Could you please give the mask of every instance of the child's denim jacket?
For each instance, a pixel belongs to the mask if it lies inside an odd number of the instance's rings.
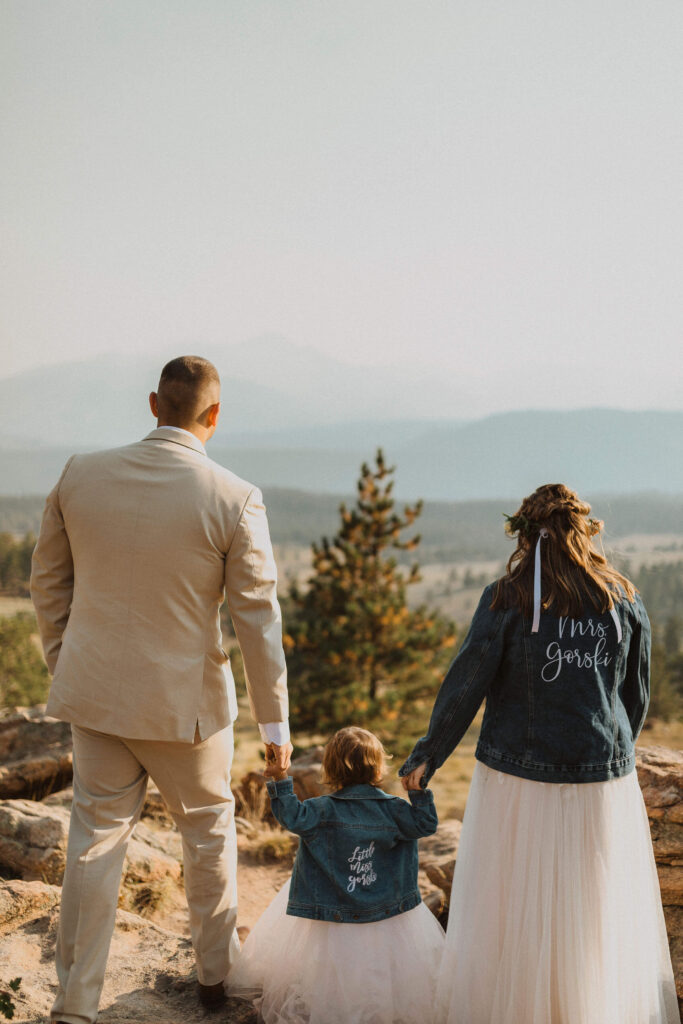
[[[289,915],[335,922],[369,922],[382,920],[414,908],[422,901],[417,884],[418,866],[417,838],[435,833],[438,822],[432,794],[427,790],[409,793],[410,803],[367,784],[349,786],[330,795],[300,801],[294,794],[292,779],[267,782],[273,814],[283,827],[301,837],[293,869],[287,911]]]
[[[634,743],[644,723],[649,697],[650,627],[647,614],[638,594],[632,603],[624,597],[611,612],[602,614],[587,606],[579,620],[542,613],[538,632],[533,633],[531,620],[523,617],[517,609],[491,610],[495,583],[485,589],[462,648],[448,670],[438,694],[427,733],[417,744],[398,774],[404,775],[426,762],[425,784],[453,751],[471,723],[484,698],[487,702],[475,757],[494,769],[527,779],[559,783],[585,783],[603,781],[629,774],[635,763]]]

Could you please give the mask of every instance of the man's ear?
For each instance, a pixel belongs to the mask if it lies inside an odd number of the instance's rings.
[[[154,417],[158,420],[158,401],[156,392],[151,392],[149,395],[149,403],[151,411]]]
[[[207,426],[215,429],[218,419],[220,411],[220,403],[215,403],[208,408],[207,413]]]

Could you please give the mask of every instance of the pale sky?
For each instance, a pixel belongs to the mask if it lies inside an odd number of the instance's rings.
[[[347,362],[436,367],[463,386],[492,374],[509,382],[506,406],[603,404],[634,408],[683,408],[683,3],[679,0],[84,0],[4,0],[0,6],[1,375],[105,352],[199,352],[272,332]]]

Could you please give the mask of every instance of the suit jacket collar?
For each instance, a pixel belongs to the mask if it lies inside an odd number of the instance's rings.
[[[200,440],[193,435],[186,433],[181,433],[171,428],[161,426],[149,433],[143,440],[146,441],[165,441],[175,443],[184,446],[201,454],[206,455],[206,451]]]

